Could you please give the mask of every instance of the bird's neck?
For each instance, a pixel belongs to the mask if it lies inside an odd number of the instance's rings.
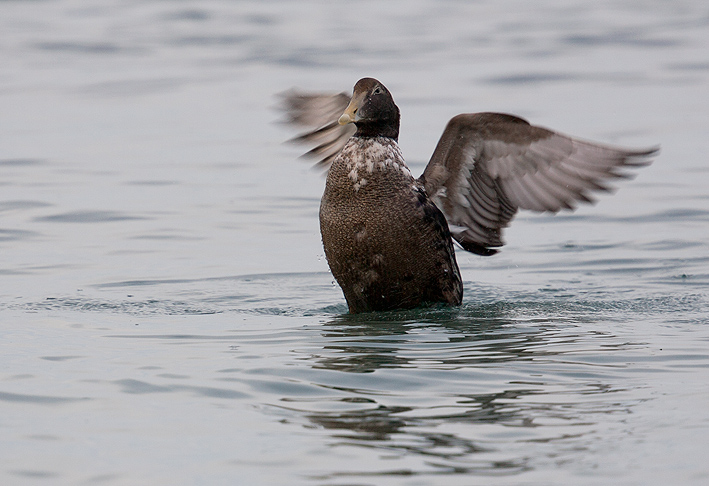
[[[400,123],[398,114],[394,119],[378,120],[369,120],[365,122],[356,122],[357,130],[355,135],[364,138],[376,138],[380,137],[392,139],[396,143],[398,140]]]

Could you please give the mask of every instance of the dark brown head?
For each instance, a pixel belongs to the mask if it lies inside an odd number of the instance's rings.
[[[398,140],[400,117],[400,112],[387,88],[377,80],[372,78],[362,78],[356,83],[351,101],[343,114],[339,119],[341,126],[353,122],[357,127],[356,136],[371,137],[381,136]]]

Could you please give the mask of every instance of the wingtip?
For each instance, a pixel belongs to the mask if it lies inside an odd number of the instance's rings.
[[[457,241],[463,249],[469,252],[482,256],[491,256],[499,253],[499,250],[491,248],[475,243],[463,241]]]
[[[652,146],[647,148],[635,150],[629,152],[629,156],[632,157],[643,158],[656,156],[660,153],[661,147],[659,144]],[[652,161],[647,161],[648,165]]]
[[[647,149],[647,155],[658,155],[661,150],[661,145],[659,144],[657,144]]]
[[[654,160],[653,157],[657,156],[660,152],[660,144],[643,149],[628,151],[625,155],[622,165],[623,167],[640,168],[648,166],[652,164]],[[627,177],[625,174],[623,177]]]

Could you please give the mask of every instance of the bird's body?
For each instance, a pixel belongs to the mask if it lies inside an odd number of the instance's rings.
[[[398,146],[399,110],[385,86],[373,78],[362,78],[356,85],[348,105],[346,96],[292,95],[286,98],[292,122],[316,128],[298,139],[318,144],[309,154],[322,157],[321,165],[330,166],[320,209],[320,226],[325,253],[332,272],[342,289],[351,313],[415,307],[432,303],[461,304],[463,288],[453,246],[453,238],[467,251],[486,256],[494,254],[503,243],[502,232],[519,209],[553,212],[574,208],[577,202],[592,202],[589,192],[607,190],[604,181],[627,176],[617,168],[648,165],[645,159],[658,149],[630,150],[582,141],[536,126],[512,115],[493,113],[462,114],[454,117],[447,125],[422,176],[416,179],[411,175]]]
[[[443,302],[453,304],[461,303],[463,289],[450,234],[445,217],[426,195],[422,186],[414,179],[404,161],[396,141],[385,137],[365,137],[353,136],[334,160],[328,174],[320,209],[320,227],[327,260],[334,276],[342,288],[351,313],[414,307],[427,303]]]

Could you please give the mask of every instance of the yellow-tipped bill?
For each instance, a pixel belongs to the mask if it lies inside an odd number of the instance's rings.
[[[354,121],[354,117],[350,113],[346,112],[341,115],[341,116],[338,120],[339,125],[344,125],[355,122]]]
[[[357,115],[358,110],[361,104],[366,93],[355,93],[348,106],[344,112],[338,120],[339,125],[344,125],[358,121],[360,119]]]

